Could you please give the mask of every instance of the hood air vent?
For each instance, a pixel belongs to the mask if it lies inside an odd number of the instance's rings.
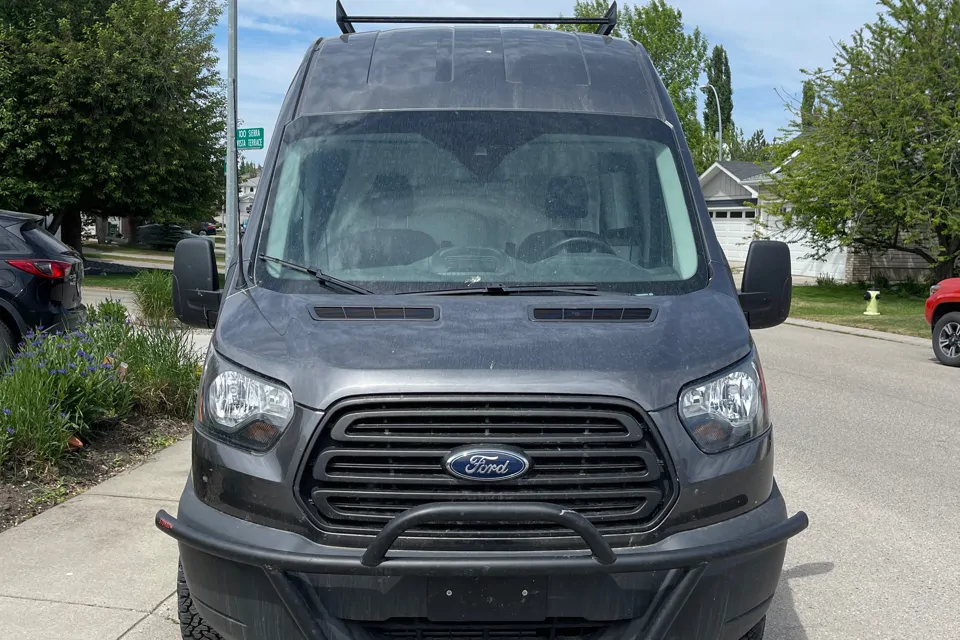
[[[324,321],[363,321],[382,320],[405,321],[436,321],[439,317],[439,310],[431,307],[395,307],[340,306],[313,307],[313,319]]]
[[[532,309],[532,319],[536,321],[602,322],[648,322],[653,320],[656,314],[654,308],[647,307],[537,307]]]

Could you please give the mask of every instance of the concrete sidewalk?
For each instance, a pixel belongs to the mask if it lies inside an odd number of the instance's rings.
[[[22,640],[167,640],[179,639],[175,590],[178,550],[174,541],[155,529],[152,519],[160,507],[174,513],[190,467],[190,439],[186,439],[150,458],[142,465],[110,479],[100,485],[5,532],[0,537],[0,638]]]
[[[174,513],[190,467],[190,442],[189,437],[148,459],[144,464],[112,478],[78,496],[0,534],[0,640],[179,640],[175,588],[178,549],[172,540],[155,529],[152,518],[160,507]],[[205,352],[213,332],[191,332],[192,342],[200,353]]]

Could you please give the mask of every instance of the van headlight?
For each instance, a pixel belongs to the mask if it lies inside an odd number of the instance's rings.
[[[765,384],[758,356],[754,350],[751,356],[737,365],[712,378],[689,385],[681,392],[678,407],[680,419],[697,446],[706,453],[718,453],[753,439],[767,432],[770,426]]]
[[[197,413],[198,424],[212,436],[245,449],[261,452],[270,448],[292,421],[295,411],[292,392],[280,383],[260,378],[227,363],[217,357],[215,351],[210,348],[205,366]]]

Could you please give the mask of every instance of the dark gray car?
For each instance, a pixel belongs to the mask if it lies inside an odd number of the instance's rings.
[[[212,243],[188,238],[176,247],[174,301],[183,322],[215,328],[198,401],[192,469],[175,517],[161,510],[156,525],[180,542],[180,616],[184,638],[247,640],[424,638],[759,639],[782,569],[787,540],[808,526],[805,513],[789,516],[773,475],[773,438],[761,363],[749,331],[779,325],[789,312],[791,287],[789,250],[782,242],[753,242],[739,292],[715,237],[676,113],[646,53],[638,43],[609,37],[615,7],[594,34],[493,27],[427,27],[358,34],[338,4],[342,36],[320,39],[308,51],[283,104],[243,243],[220,291]]]

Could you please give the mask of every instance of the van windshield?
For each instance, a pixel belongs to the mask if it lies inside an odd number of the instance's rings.
[[[517,111],[422,111],[301,117],[285,128],[256,253],[315,269],[381,294],[490,285],[593,285],[608,292],[672,294],[693,290],[706,285],[706,267],[690,194],[681,171],[674,133],[664,122],[645,118]],[[257,278],[263,286],[290,291],[316,290],[310,275],[270,262],[256,261]]]

